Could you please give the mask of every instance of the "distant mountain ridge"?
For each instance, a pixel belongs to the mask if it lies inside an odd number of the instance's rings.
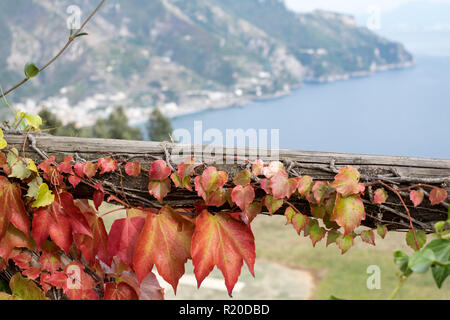
[[[78,39],[73,47],[49,69],[9,97],[15,102],[31,99],[26,105],[28,109],[34,109],[43,103],[55,110],[66,121],[86,122],[106,115],[114,105],[124,104],[131,118],[138,120],[150,112],[151,107],[160,107],[168,116],[198,111],[207,108],[247,103],[254,99],[285,94],[307,81],[331,81],[390,68],[407,66],[413,63],[413,57],[402,45],[377,36],[366,28],[358,27],[351,16],[321,11],[305,14],[290,12],[280,0],[127,0],[107,0],[103,8],[87,27],[88,36]],[[0,13],[0,57],[0,80],[3,87],[8,87],[23,78],[23,66],[28,61],[34,61],[38,66],[48,61],[64,43],[68,36],[66,8],[70,5],[78,5],[83,12],[83,19],[97,4],[90,0],[3,0]],[[72,108],[77,108],[79,112],[71,112]]]

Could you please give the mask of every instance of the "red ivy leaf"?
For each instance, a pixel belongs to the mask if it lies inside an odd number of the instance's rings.
[[[363,202],[359,195],[352,195],[345,197],[338,193],[335,204],[330,220],[336,222],[340,226],[344,228],[344,236],[348,234],[353,231],[356,227],[360,226],[361,221],[365,219],[365,212]]]
[[[30,225],[30,221],[26,212],[22,198],[22,194],[19,185],[14,183],[10,183],[6,177],[0,175],[0,241],[6,233],[10,222],[17,228],[25,234],[29,234]]]
[[[262,203],[260,202],[253,202],[243,211],[245,212],[243,212],[247,219],[248,224],[250,224],[258,214],[260,214],[262,210]]]
[[[24,252],[13,257],[13,260],[16,265],[21,269],[27,269],[30,267],[31,257],[29,253],[25,252]]]
[[[251,175],[250,171],[246,170],[242,170],[234,177],[233,181],[235,185],[238,185],[245,186],[251,183]]]
[[[410,193],[410,199],[413,203],[415,207],[419,206],[422,202],[424,198],[424,193],[422,189],[417,189],[419,190],[412,190]]]
[[[8,261],[12,252],[14,248],[25,248],[32,249],[33,245],[30,239],[22,232],[10,224],[4,237],[0,242],[0,256],[4,261]]]
[[[193,158],[190,158],[184,162],[180,163],[177,168],[179,172],[171,174],[171,178],[174,183],[176,187],[186,188],[187,190],[192,191],[191,180],[191,176],[194,172],[195,166]]]
[[[205,193],[209,193],[218,189],[222,188],[228,180],[228,176],[226,172],[222,171],[216,171],[218,170],[214,167],[207,167],[209,168],[205,169],[200,177],[199,181],[201,186]]]
[[[170,179],[165,179],[160,181],[158,180],[151,180],[148,185],[149,194],[152,195],[161,203],[164,198],[170,191],[171,190],[171,186]]]
[[[291,193],[291,189],[288,176],[286,172],[283,170],[284,171],[279,171],[272,176],[269,186],[272,191],[273,196],[277,199],[281,199],[289,197]]]
[[[384,188],[380,188],[376,190],[374,194],[374,198],[373,203],[376,204],[382,204],[386,202],[387,201],[388,195],[385,189]]]
[[[32,280],[36,280],[40,275],[41,273],[41,269],[38,267],[32,267],[22,272],[23,275]]]
[[[365,230],[361,232],[360,236],[363,241],[372,245],[375,246],[375,236],[373,230]]]
[[[445,189],[439,188],[433,188],[431,192],[429,197],[430,199],[431,205],[436,205],[447,200],[448,196],[447,192]]]
[[[304,230],[308,223],[309,218],[303,214],[297,213],[292,217],[292,223],[294,228],[300,236],[300,232],[303,230]]]
[[[62,267],[62,263],[60,257],[56,253],[52,253],[45,251],[41,255],[40,259],[41,269],[49,271],[51,273],[53,273],[57,271]]]
[[[91,276],[88,275],[84,270],[84,266],[79,262],[76,261],[69,264],[65,267],[64,272],[67,277],[67,280],[63,288],[65,294],[72,300],[98,300],[98,294],[94,291],[95,283]]]
[[[194,272],[199,287],[215,266],[220,269],[225,279],[225,284],[228,290],[230,296],[240,274],[243,261],[245,261],[252,275],[254,275],[255,251],[254,237],[249,227],[242,222],[236,220],[227,214],[219,213],[215,215],[210,214],[206,209],[196,219],[196,226],[192,241],[191,251],[194,268]]]
[[[241,185],[237,185],[233,190],[231,195],[233,202],[234,202],[238,205],[241,210],[245,210],[253,201],[255,197],[255,193],[253,187],[249,185],[245,186],[245,187]]]
[[[281,199],[273,199],[275,198],[271,195],[266,195],[263,200],[263,203],[269,211],[270,215],[273,215],[283,204],[283,200]]]
[[[117,283],[113,282],[109,282],[105,284],[104,299],[105,300],[139,300],[139,298],[134,288],[124,282]]]
[[[93,194],[93,199],[94,205],[97,211],[104,199],[105,193],[103,187],[102,182],[98,182],[94,187],[96,189]]]
[[[72,188],[76,188],[79,183],[81,182],[81,178],[79,176],[75,175],[70,175],[68,179],[69,183],[74,187]]]
[[[256,176],[259,176],[263,174],[264,163],[263,162],[261,159],[257,159],[259,160],[255,160],[255,161],[252,165],[252,174]]]
[[[129,176],[138,177],[140,174],[141,170],[141,166],[140,162],[127,162],[125,166],[125,171]]]
[[[108,265],[111,265],[112,258],[108,252],[108,235],[102,218],[98,217],[96,212],[89,204],[87,200],[76,200],[76,204],[86,219],[92,231],[92,237],[85,235],[75,235],[75,239],[77,246],[81,251],[86,260],[91,264],[94,264],[96,255],[102,261]]]
[[[44,160],[41,164],[38,165],[38,169],[42,170],[45,174],[48,174],[49,170],[55,162],[55,158],[54,156],[50,156],[49,159]]]
[[[340,169],[338,174],[336,176],[334,182],[330,185],[339,193],[343,196],[346,197],[352,194],[357,194],[365,190],[364,189],[363,186],[359,184],[360,174],[357,169],[350,166]]]
[[[266,177],[266,178],[270,179],[277,173],[281,171],[284,171],[284,165],[279,161],[271,161],[268,166],[263,168],[263,173]]]
[[[83,169],[84,167],[82,163],[78,163],[78,162],[74,164],[74,170],[76,175],[81,178],[84,178],[84,174]]]
[[[59,208],[62,212],[68,216],[71,226],[73,233],[78,234],[83,234],[92,237],[92,233],[88,222],[81,212],[79,208],[75,204],[72,194],[67,192],[63,192],[56,198],[57,202],[60,206]],[[54,208],[59,211],[57,206],[55,204]]]
[[[73,174],[72,164],[73,158],[69,156],[64,159],[64,162],[58,164],[57,167],[58,171],[68,174]]]
[[[58,202],[54,202],[52,205],[46,208],[41,208],[36,211],[33,216],[32,227],[32,235],[39,249],[41,248],[48,236],[62,249],[67,253],[68,253],[72,243],[72,230],[69,218],[61,213]]]
[[[149,173],[149,178],[152,180],[159,180],[159,181],[167,179],[170,176],[171,172],[170,166],[169,168],[164,160],[155,160],[151,165]]]
[[[95,176],[97,172],[97,168],[95,164],[91,162],[87,162],[82,165],[83,167],[83,171],[82,171],[85,176],[90,179]]]
[[[270,180],[268,179],[261,179],[260,181],[260,185],[262,189],[267,193],[265,194],[271,194],[272,192],[272,191],[269,185],[270,184]]]
[[[133,268],[140,282],[145,278],[155,265],[159,273],[166,281],[172,285],[175,294],[179,280],[185,272],[184,266],[190,256],[191,241],[194,230],[194,224],[184,219],[169,207],[163,207],[158,214],[149,213],[146,218],[145,224],[136,245],[133,261]]]
[[[144,227],[145,219],[144,217],[136,216],[131,218],[126,218],[115,220],[111,228],[110,232],[108,236],[107,244],[109,256],[112,257],[116,256],[129,266],[131,266],[133,261],[133,255],[136,244],[142,229]]]
[[[328,191],[329,193],[330,189],[330,186],[328,182],[322,181],[318,181],[314,183],[312,190],[314,196],[314,200],[315,200],[317,204],[320,204],[325,197]]]
[[[116,171],[118,168],[117,161],[111,158],[112,157],[108,157],[106,158],[102,158],[98,159],[97,163],[97,167],[101,169],[100,174],[104,174],[104,173]]]
[[[59,272],[54,272],[50,274],[46,273],[41,273],[41,284],[45,291],[46,292],[47,292],[52,288],[50,287],[54,287],[58,289],[63,289],[67,284],[68,277],[67,276],[63,271],[57,271]]]
[[[301,196],[306,196],[306,194],[310,193],[312,188],[313,183],[313,179],[309,176],[303,176],[298,178],[298,191]]]

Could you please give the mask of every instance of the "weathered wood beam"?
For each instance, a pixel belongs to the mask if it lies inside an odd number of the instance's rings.
[[[156,159],[163,159],[175,166],[189,156],[194,156],[197,163],[206,164],[198,168],[199,172],[207,165],[214,165],[221,170],[225,170],[232,176],[243,168],[250,166],[247,160],[263,159],[267,161],[282,160],[291,176],[309,175],[318,180],[332,180],[340,167],[351,165],[360,170],[363,183],[381,180],[389,184],[401,187],[419,183],[424,183],[445,188],[450,194],[450,159],[434,159],[369,155],[287,150],[272,150],[248,148],[231,148],[174,144],[155,142],[58,137],[42,134],[36,134],[27,138],[26,134],[12,132],[4,134],[9,146],[25,152],[26,156],[40,162],[45,155],[53,155],[59,163],[68,155],[79,161],[94,161],[101,157],[111,156],[118,161],[140,161],[144,168]],[[138,178],[132,178],[115,173],[102,175],[101,179],[106,190],[112,193],[126,197],[131,203],[156,206],[160,206],[147,192],[148,177],[144,173]],[[365,197],[367,217],[363,224],[367,226],[373,226],[381,223],[389,225],[390,229],[407,230],[408,221],[400,202],[391,194],[385,206],[371,205],[369,191]],[[446,218],[448,204],[431,206],[425,201],[419,208],[409,207],[416,228],[431,232],[433,223]],[[198,198],[194,193],[177,189],[169,194],[164,202],[174,207],[190,205]],[[78,187],[74,192],[78,197],[87,197],[93,192],[87,185]],[[308,204],[300,199],[293,201],[296,206],[308,212]],[[257,194],[260,200],[263,194]]]

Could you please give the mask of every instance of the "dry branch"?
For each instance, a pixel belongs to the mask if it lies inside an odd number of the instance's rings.
[[[95,161],[102,157],[111,156],[118,161],[140,161],[144,168],[156,159],[164,159],[174,167],[188,156],[193,155],[197,163],[202,164],[196,169],[200,172],[208,165],[213,165],[233,176],[242,169],[249,166],[248,160],[262,159],[267,161],[273,160],[274,150],[243,148],[227,148],[206,146],[184,145],[154,142],[56,137],[44,134],[30,135],[26,141],[26,134],[9,132],[4,135],[8,145],[24,151],[26,156],[39,162],[47,155],[53,155],[58,162],[71,155],[77,161]],[[351,154],[286,150],[278,150],[279,160],[283,162],[291,176],[308,175],[317,180],[332,180],[339,168],[350,165],[361,171],[361,180],[366,183],[380,180],[392,186],[400,188],[418,183],[424,183],[443,188],[450,192],[450,160]],[[159,203],[149,195],[147,189],[148,180],[146,172],[138,178],[132,178],[116,173],[99,176],[106,190],[136,205],[160,207]],[[402,205],[393,194],[389,196],[388,202],[383,205],[373,205],[370,200],[371,194],[370,189],[365,196],[367,218],[362,224],[371,227],[385,223],[390,229],[405,230],[409,228],[409,221]],[[414,208],[408,198],[407,202],[415,228],[430,232],[434,223],[447,217],[447,203],[431,207],[427,199],[419,208]],[[196,194],[185,190],[175,189],[165,199],[165,203],[175,207],[192,206],[194,200],[199,199]],[[90,186],[82,185],[72,192],[79,197],[88,197],[93,194]],[[294,200],[289,201],[305,213],[309,212],[309,204],[301,199]],[[261,199],[264,194],[257,194],[257,198]],[[285,211],[279,210],[280,215]]]

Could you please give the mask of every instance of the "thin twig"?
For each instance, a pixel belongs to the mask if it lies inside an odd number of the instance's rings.
[[[70,36],[67,42],[61,50],[47,63],[42,67],[40,68],[39,72],[43,71],[62,55],[70,45],[76,38],[87,24],[97,12],[101,7],[106,0],[102,0],[96,8],[84,22],[81,26],[75,33]],[[13,91],[27,82],[30,78],[26,77],[26,78],[5,92],[0,95],[0,98],[4,97]]]

